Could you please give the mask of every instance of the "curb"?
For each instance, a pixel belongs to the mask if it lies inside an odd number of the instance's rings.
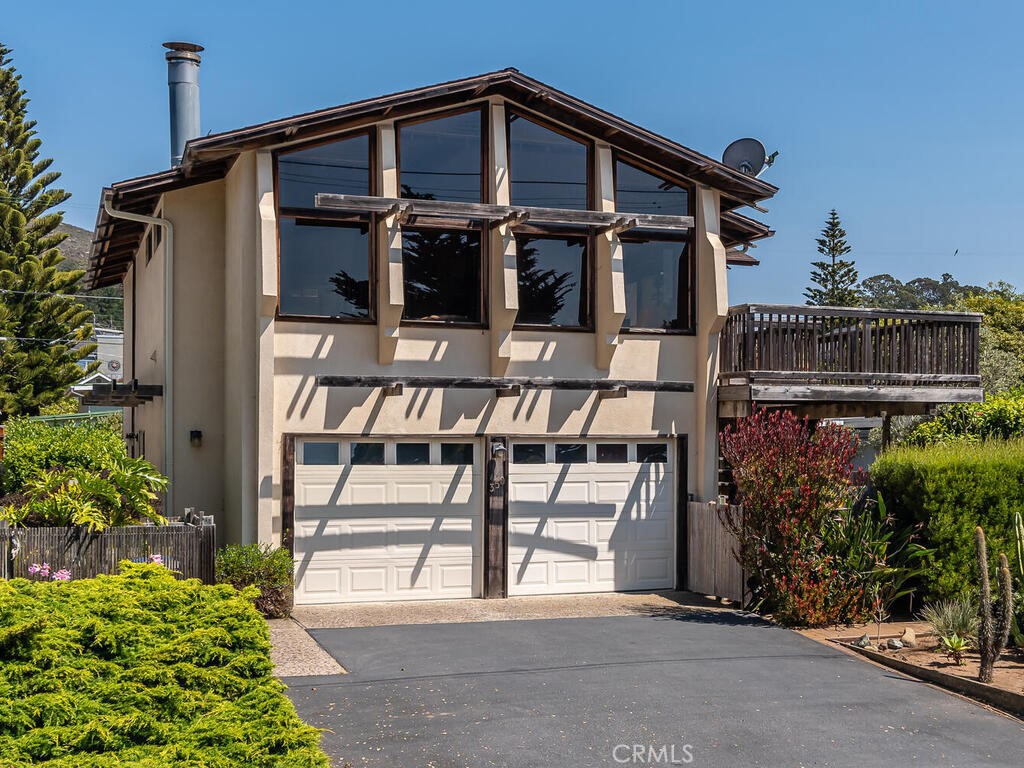
[[[1016,693],[984,683],[935,670],[925,668],[892,657],[874,650],[843,642],[836,642],[842,647],[857,653],[879,664],[896,670],[908,675],[940,686],[961,694],[981,701],[1018,717],[1024,717],[1024,694]]]

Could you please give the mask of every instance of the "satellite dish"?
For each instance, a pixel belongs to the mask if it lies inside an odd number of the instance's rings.
[[[722,161],[725,165],[748,175],[757,176],[769,163],[765,147],[759,140],[752,138],[743,138],[732,142],[724,151]]]

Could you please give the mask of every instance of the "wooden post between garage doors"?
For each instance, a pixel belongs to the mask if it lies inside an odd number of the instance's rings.
[[[484,541],[483,564],[483,598],[503,598],[507,597],[508,489],[509,442],[507,437],[489,437],[486,442],[486,471],[483,537]]]

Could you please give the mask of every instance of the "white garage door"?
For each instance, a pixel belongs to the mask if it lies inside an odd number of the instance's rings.
[[[479,594],[482,501],[479,448],[475,441],[432,441],[339,440],[315,438],[296,441],[295,514],[296,604],[468,597]]]
[[[511,595],[554,594],[670,588],[674,585],[674,491],[671,446],[667,440],[617,440],[578,442],[523,440],[513,441],[509,477],[509,529],[508,590]]]

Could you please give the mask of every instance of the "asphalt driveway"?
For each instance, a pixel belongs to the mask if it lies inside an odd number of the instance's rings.
[[[305,721],[325,731],[322,743],[337,765],[439,768],[490,766],[520,768],[674,764],[701,766],[897,766],[1020,767],[1024,740],[1024,724],[750,617],[724,612],[676,611],[647,615],[311,630],[310,634],[351,674],[287,679],[289,694]]]

